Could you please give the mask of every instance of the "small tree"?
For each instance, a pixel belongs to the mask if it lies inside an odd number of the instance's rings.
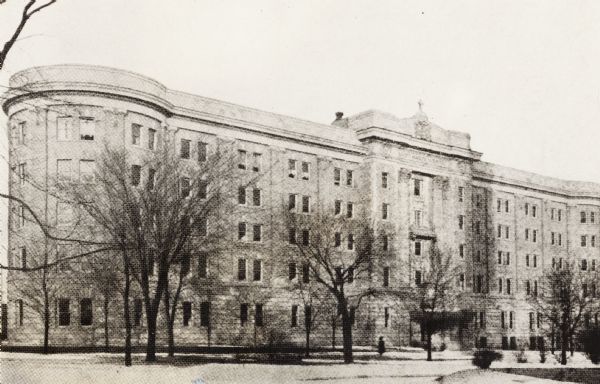
[[[432,361],[432,334],[456,327],[465,321],[469,313],[457,310],[457,302],[460,292],[456,287],[459,269],[454,263],[450,252],[442,252],[434,242],[430,250],[429,258],[423,261],[422,270],[422,281],[413,285],[406,291],[399,293],[403,297],[407,297],[409,302],[411,319],[420,323],[426,337],[427,361]]]
[[[284,226],[286,238],[282,240],[292,260],[308,269],[311,281],[327,291],[333,298],[342,321],[344,363],[353,362],[352,345],[352,327],[354,310],[359,306],[362,298],[372,293],[368,279],[364,279],[372,267],[374,237],[370,220],[364,216],[353,218],[338,216],[320,211],[306,215],[297,214],[288,204],[283,209]]]
[[[596,305],[593,293],[596,288],[596,277],[588,272],[583,270],[574,262],[568,262],[559,267],[548,270],[545,274],[541,292],[534,301],[539,311],[552,329],[556,329],[559,334],[561,342],[561,352],[560,363],[565,366],[567,362],[567,349],[574,336],[580,327],[585,316],[591,312]]]

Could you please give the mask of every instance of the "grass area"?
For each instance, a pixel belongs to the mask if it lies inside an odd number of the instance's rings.
[[[505,368],[491,369],[494,371],[514,374],[558,381],[563,381],[595,384],[600,383],[600,368],[568,368]]]

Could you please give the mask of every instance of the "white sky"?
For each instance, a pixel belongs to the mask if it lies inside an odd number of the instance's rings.
[[[472,148],[484,153],[484,160],[552,176],[600,182],[600,23],[600,1],[352,1],[346,0],[284,1],[104,0],[100,1],[62,0],[33,18],[0,74],[0,86],[8,84],[7,76],[26,67],[59,63],[82,63],[112,66],[140,72],[176,89],[324,123],[332,122],[335,110],[353,114],[373,107],[404,117],[414,114],[417,100],[423,98],[429,118],[445,128],[467,132],[472,135]],[[0,37],[3,42],[16,22],[15,13],[25,1],[11,0],[0,8]]]

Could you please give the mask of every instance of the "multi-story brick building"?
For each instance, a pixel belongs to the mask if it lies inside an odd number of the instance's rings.
[[[378,226],[394,233],[389,253],[372,274],[373,283],[396,288],[416,283],[422,274],[411,261],[425,253],[434,241],[452,252],[462,270],[456,278],[465,296],[464,305],[478,314],[468,339],[484,337],[493,345],[525,343],[540,335],[536,311],[527,303],[526,296],[536,294],[544,270],[574,257],[592,273],[596,273],[600,230],[600,184],[560,180],[483,162],[479,153],[471,149],[469,134],[446,130],[429,121],[422,108],[412,117],[402,118],[372,109],[346,118],[339,112],[331,125],[310,122],[172,90],[151,79],[133,73],[102,67],[64,65],[29,69],[14,75],[3,105],[11,135],[11,192],[35,204],[51,223],[60,209],[45,189],[24,182],[25,177],[46,181],[53,174],[84,180],[93,172],[95,155],[103,142],[122,145],[135,154],[150,151],[162,135],[172,135],[178,145],[191,146],[191,160],[203,156],[204,148],[223,140],[234,144],[245,159],[245,172],[268,170],[258,182],[261,207],[274,210],[292,194],[304,196],[307,209],[365,210]],[[274,316],[275,312],[290,317],[288,337],[295,342],[302,343],[301,307],[285,289],[289,272],[277,266],[273,243],[282,230],[270,221],[251,224],[247,230],[260,231],[259,242],[240,242],[239,252],[224,258],[221,280],[225,285],[221,292],[182,303],[183,319],[177,327],[178,345],[205,345],[209,333],[204,330],[210,317],[212,341],[218,344],[248,344],[265,341],[270,328],[288,327]],[[102,308],[90,287],[54,291],[50,337],[52,345],[98,345],[102,343]],[[382,334],[393,344],[406,344],[413,333],[407,312],[398,305],[375,298],[362,304],[355,314],[355,342],[370,345]],[[26,302],[10,288],[19,282],[8,274],[9,341],[14,344],[39,344],[41,337],[39,316],[28,315]],[[16,205],[12,203],[9,245],[12,265],[22,264],[27,252],[23,240],[32,229]],[[324,319],[322,328],[315,329],[314,344],[330,344],[331,328]],[[137,342],[143,343],[143,319],[136,323]],[[240,277],[240,259],[251,273]],[[238,206],[240,218],[253,206]],[[223,235],[238,241],[237,226],[235,233]],[[118,328],[113,337],[121,341]]]

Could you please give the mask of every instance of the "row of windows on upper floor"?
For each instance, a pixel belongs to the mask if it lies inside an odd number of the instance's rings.
[[[593,211],[580,211],[580,223],[590,223],[592,224],[596,222],[596,213]],[[538,212],[538,206],[534,204],[526,203],[524,205],[524,213],[526,216],[530,216],[534,218],[539,217]],[[504,200],[499,198],[497,201],[496,211],[501,212],[510,213],[509,204],[509,200]],[[562,221],[562,209],[552,208],[550,210],[550,220]]]
[[[596,247],[596,235],[580,235],[581,242],[580,243],[581,247]],[[524,237],[525,241],[530,241],[534,243],[538,243],[538,230],[534,229],[526,228],[524,231]],[[510,226],[499,224],[497,226],[497,238],[502,239],[500,238],[510,239]],[[562,246],[562,233],[551,232],[550,240],[549,241],[551,245],[555,245]]]

